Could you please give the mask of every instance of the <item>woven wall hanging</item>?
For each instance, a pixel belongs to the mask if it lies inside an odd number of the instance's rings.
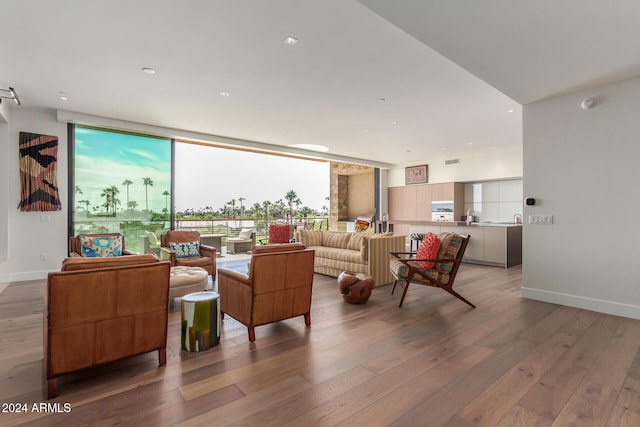
[[[18,208],[22,211],[61,211],[61,202],[58,192],[56,172],[57,159],[58,137],[24,132],[19,133],[19,148],[21,191],[21,198]]]

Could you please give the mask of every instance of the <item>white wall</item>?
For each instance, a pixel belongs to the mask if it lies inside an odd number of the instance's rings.
[[[67,254],[67,204],[68,200],[67,181],[67,124],[57,122],[55,112],[41,112],[29,111],[23,107],[11,108],[7,133],[6,168],[8,179],[2,181],[0,194],[6,192],[8,200],[6,210],[8,217],[8,258],[0,263],[0,271],[9,276],[7,280],[18,281],[40,279],[46,277],[46,272],[59,270],[62,261]],[[57,182],[62,203],[62,211],[50,212],[22,212],[18,210],[20,195],[18,140],[20,131],[59,136],[57,171]],[[41,254],[46,254],[46,261],[41,261]]]
[[[424,164],[428,164],[428,183],[464,182],[523,177],[523,153],[521,148],[512,148],[492,151],[482,154],[458,157],[461,161],[457,164],[445,165],[444,159],[432,160],[424,160],[409,164],[404,164],[388,170],[388,186],[405,186],[405,167]]]
[[[640,97],[640,78],[534,103],[524,106],[524,197],[536,197],[538,204],[524,209],[525,223],[523,231],[523,296],[536,299],[640,319],[640,277],[636,266],[640,260],[639,234],[640,196],[638,170],[640,155],[640,120],[638,104]],[[553,214],[554,225],[527,225],[527,217],[532,214]],[[580,103],[586,97],[595,99],[595,106],[589,110],[581,110]]]
[[[9,180],[8,169],[9,154],[8,131],[8,120],[9,112],[5,102],[0,103],[0,284],[5,283],[9,281],[9,274],[7,258],[8,256],[8,229],[9,225],[8,218],[8,184]]]

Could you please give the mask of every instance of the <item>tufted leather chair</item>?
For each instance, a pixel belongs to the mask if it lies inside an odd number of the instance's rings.
[[[170,261],[172,266],[181,266],[200,267],[206,270],[212,277],[214,281],[216,277],[216,248],[201,244],[200,232],[196,231],[169,231],[161,235],[160,259]],[[199,246],[199,254],[195,256],[181,257],[176,257],[176,251],[171,249],[171,243],[182,244],[180,243],[198,242]]]

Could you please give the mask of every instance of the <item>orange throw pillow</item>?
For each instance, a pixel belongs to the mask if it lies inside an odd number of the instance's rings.
[[[437,259],[438,254],[440,246],[440,241],[436,235],[428,231],[424,236],[416,255],[416,259]],[[434,267],[435,262],[418,261],[418,263],[422,268],[429,269]]]

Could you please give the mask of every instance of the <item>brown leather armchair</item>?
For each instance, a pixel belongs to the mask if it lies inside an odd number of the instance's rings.
[[[169,262],[160,262],[154,254],[112,257],[71,257],[64,260],[60,272],[48,273],[44,318],[44,356],[46,387],[45,391],[47,399],[57,396],[57,380],[60,376],[83,369],[131,356],[157,350],[159,365],[166,365],[166,351],[168,316],[169,278]]]
[[[200,267],[206,270],[212,277],[214,281],[216,277],[216,248],[201,243],[200,233],[196,231],[169,231],[161,236],[160,259],[170,261],[171,266],[181,266]],[[197,241],[198,247],[198,252],[189,256],[182,256],[174,249],[172,249],[172,244],[176,247]]]
[[[247,326],[249,341],[255,342],[255,326],[262,325],[298,316],[303,315],[307,326],[311,325],[310,314],[313,276],[314,250],[306,249],[300,244],[280,244],[276,245],[255,246],[249,265],[248,275],[222,268],[218,269],[218,290],[220,295],[221,313],[223,317],[225,313]]]
[[[116,238],[120,237],[122,242],[122,255],[132,255],[136,253],[125,249],[125,237],[119,233],[100,233],[96,234],[80,234],[76,236],[69,239],[69,257],[82,257],[82,245],[81,241],[83,236],[93,239],[101,237]]]

